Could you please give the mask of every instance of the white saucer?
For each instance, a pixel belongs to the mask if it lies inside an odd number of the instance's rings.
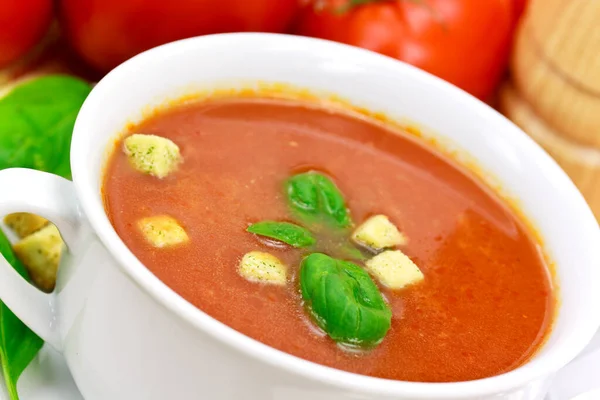
[[[21,400],[83,400],[69,372],[62,356],[48,346],[44,346],[39,355],[25,371],[19,381],[18,388]],[[597,376],[600,369],[600,334],[598,334],[588,348],[593,350],[579,357],[560,372],[555,378],[549,395],[546,400],[600,400],[600,381]],[[5,389],[2,383],[0,394],[0,400],[9,400]]]

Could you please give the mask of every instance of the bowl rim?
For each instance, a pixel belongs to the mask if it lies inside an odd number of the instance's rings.
[[[92,108],[108,99],[99,97],[98,93],[108,87],[114,87],[121,80],[135,75],[137,69],[151,65],[153,59],[166,57],[175,53],[200,51],[234,45],[247,50],[265,43],[277,43],[284,47],[292,47],[300,53],[309,52],[313,54],[335,54],[342,53],[350,57],[369,59],[373,63],[392,69],[398,74],[419,80],[441,92],[464,103],[491,123],[498,124],[508,133],[504,140],[513,145],[528,146],[528,150],[540,163],[544,163],[555,178],[565,180],[574,204],[579,208],[586,223],[584,236],[586,240],[600,242],[600,233],[594,216],[577,189],[567,176],[541,147],[507,119],[487,105],[451,84],[412,66],[370,51],[347,45],[319,39],[272,33],[226,33],[184,39],[151,49],[132,58],[117,67],[98,82],[82,106],[76,122],[71,147],[71,164],[76,191],[83,212],[100,240],[125,274],[156,302],[194,327],[210,335],[217,340],[251,357],[294,374],[338,388],[369,394],[388,396],[407,396],[420,399],[453,399],[457,396],[469,397],[491,395],[513,390],[542,379],[555,372],[574,358],[592,338],[600,325],[600,314],[586,322],[586,328],[577,334],[577,342],[553,352],[544,365],[529,362],[511,371],[491,377],[471,381],[436,383],[398,381],[361,375],[332,368],[306,360],[278,350],[255,340],[218,321],[194,306],[153,275],[129,250],[118,236],[108,221],[104,209],[97,207],[94,200],[101,194],[92,182],[82,182],[83,170],[89,168],[84,157],[77,151],[88,124],[93,122]]]

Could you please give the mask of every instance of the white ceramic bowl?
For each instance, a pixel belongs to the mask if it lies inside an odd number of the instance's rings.
[[[0,270],[0,296],[34,331],[63,352],[81,392],[88,399],[249,399],[295,400],[304,399],[487,399],[534,400],[543,396],[546,379],[578,354],[600,326],[600,236],[597,223],[579,192],[559,167],[532,140],[497,112],[451,85],[403,63],[364,50],[321,40],[270,34],[227,34],[195,38],[172,43],[138,55],[112,71],[92,90],[76,121],[71,154],[74,184],[57,177],[29,170],[15,169],[0,171],[0,188],[0,208],[1,213],[28,211],[44,215],[58,225],[71,251],[61,264],[56,292],[48,296],[30,287],[3,261]],[[185,301],[148,271],[116,235],[104,211],[100,191],[102,171],[107,145],[129,122],[141,119],[143,110],[184,94],[205,89],[246,86],[258,81],[287,83],[319,93],[336,94],[356,104],[400,119],[409,118],[451,147],[477,160],[494,185],[500,185],[509,196],[517,199],[525,216],[539,229],[548,254],[556,264],[561,300],[555,327],[546,345],[530,362],[506,374],[476,381],[438,384],[402,382],[361,376],[321,366],[272,349],[225,326]]]

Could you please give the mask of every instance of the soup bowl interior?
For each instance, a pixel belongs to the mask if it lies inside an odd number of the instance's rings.
[[[125,271],[149,294],[190,323],[214,335],[229,345],[307,377],[372,392],[420,396],[445,397],[458,392],[467,395],[488,394],[520,386],[557,370],[577,355],[592,337],[600,323],[600,313],[595,312],[600,304],[600,236],[597,224],[583,198],[565,174],[542,149],[511,123],[486,105],[451,85],[417,69],[386,57],[348,46],[314,39],[268,34],[224,34],[184,40],[156,48],[131,59],[111,72],[95,87],[82,108],[77,120],[72,145],[71,159],[74,181],[82,207],[94,230]],[[434,138],[461,161],[474,161],[488,183],[510,199],[514,199],[518,208],[540,235],[545,253],[555,271],[558,284],[558,314],[547,342],[530,362],[503,375],[470,382],[432,384],[389,381],[342,372],[308,362],[267,347],[219,323],[185,301],[148,271],[126,247],[112,227],[104,211],[100,190],[103,170],[114,139],[129,123],[140,121],[149,111],[171,99],[217,89],[256,87],[266,83],[283,83],[307,90],[318,96],[336,95],[354,105],[378,112],[398,121],[408,120],[422,128],[425,136]]]

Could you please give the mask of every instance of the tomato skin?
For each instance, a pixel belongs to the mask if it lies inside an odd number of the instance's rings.
[[[52,0],[3,0],[0,5],[0,67],[3,67],[15,61],[24,55],[42,39],[49,28],[53,17],[53,7]]]
[[[73,48],[93,67],[101,71],[107,71],[134,55],[153,47],[176,40],[199,35],[241,31],[282,32],[288,27],[299,7],[298,0],[84,0],[59,0],[59,11],[62,25]]]
[[[320,10],[311,5],[303,9],[297,22],[296,33],[345,43],[369,49],[412,64],[452,83],[481,99],[489,99],[505,71],[513,32],[513,0],[424,0],[420,3],[406,0],[376,1],[354,7],[340,14],[339,7],[347,4],[345,0],[326,0],[319,3],[325,8]]]

